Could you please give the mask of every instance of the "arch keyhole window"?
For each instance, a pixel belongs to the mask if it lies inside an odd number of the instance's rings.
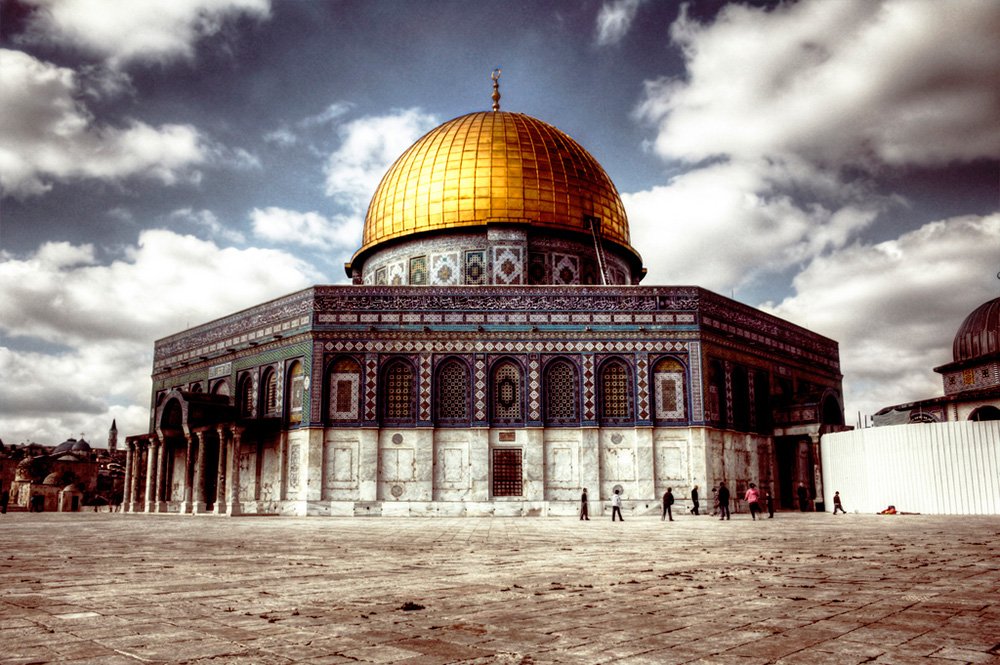
[[[253,381],[251,376],[248,375],[243,377],[239,385],[239,413],[242,418],[252,418],[254,411],[254,396]]]
[[[290,423],[302,423],[304,399],[304,374],[302,362],[295,361],[292,365],[289,371],[288,388],[288,419]]]
[[[674,358],[664,358],[657,363],[654,368],[654,384],[655,416],[658,420],[681,421],[686,419],[685,375],[683,365]]]
[[[264,389],[262,397],[263,407],[265,417],[273,417],[277,415],[278,407],[278,382],[277,373],[272,369],[267,371],[264,378]]]
[[[327,408],[328,418],[332,421],[357,421],[359,417],[359,403],[361,376],[360,365],[352,359],[342,358],[333,363],[328,374],[328,404]]]
[[[521,420],[522,416],[521,379],[521,371],[515,363],[508,361],[500,364],[494,373],[493,396],[493,411],[494,419],[503,422],[512,422]]]

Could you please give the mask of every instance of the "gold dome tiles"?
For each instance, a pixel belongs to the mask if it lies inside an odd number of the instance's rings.
[[[527,220],[534,226],[590,233],[586,216],[599,217],[602,238],[630,248],[628,225],[622,202],[610,178],[587,151],[558,129],[527,115],[503,112],[481,112],[459,117],[434,129],[411,146],[387,172],[372,199],[365,222],[361,253],[384,241],[428,231],[485,225],[489,220]]]

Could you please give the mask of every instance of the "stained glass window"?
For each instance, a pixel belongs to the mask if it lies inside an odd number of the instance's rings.
[[[452,359],[444,362],[439,370],[437,380],[437,397],[436,401],[437,419],[441,421],[469,421],[468,369],[461,361]]]
[[[579,393],[576,377],[576,371],[570,362],[566,360],[556,360],[549,364],[546,373],[544,386],[545,390],[546,421],[552,423],[570,423],[578,421],[578,397]]]

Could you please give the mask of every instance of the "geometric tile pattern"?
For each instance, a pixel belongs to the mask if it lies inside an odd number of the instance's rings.
[[[644,353],[637,353],[635,362],[637,399],[637,418],[641,421],[648,421],[650,417],[648,377],[648,354]]]
[[[418,387],[419,393],[419,421],[431,421],[431,404],[432,400],[431,393],[431,354],[420,354],[419,361],[420,366]]]
[[[689,350],[690,373],[691,379],[690,393],[692,397],[692,420],[700,422],[705,419],[702,395],[703,394],[700,346],[699,342],[688,342]]]
[[[683,420],[685,416],[684,391],[684,376],[682,372],[669,371],[655,373],[656,415],[657,419],[672,420]]]
[[[367,353],[365,359],[366,372],[365,381],[365,421],[374,421],[377,419],[378,363],[378,355],[374,353]]]
[[[547,284],[546,273],[546,254],[538,252],[529,252],[528,257],[528,283],[534,285]]]
[[[428,281],[427,260],[427,256],[417,256],[409,258],[409,285],[427,285]]]
[[[596,420],[596,407],[595,403],[596,387],[594,372],[594,355],[590,353],[585,353],[582,358],[582,372],[583,376],[582,389],[584,400],[584,422],[592,422]]]
[[[474,362],[474,390],[475,420],[479,422],[483,422],[487,420],[486,402],[486,359],[484,354],[476,354]]]
[[[541,397],[540,390],[541,386],[540,373],[540,363],[538,354],[530,354],[528,362],[528,406],[529,412],[528,419],[532,421],[541,421]]]
[[[552,283],[559,285],[571,285],[580,283],[580,259],[576,256],[557,254],[553,254]]]
[[[464,281],[464,285],[483,285],[487,284],[486,256],[484,250],[471,250],[465,252]]]
[[[512,247],[494,246],[492,250],[493,283],[499,285],[516,285],[524,283],[524,267],[521,247]]]
[[[431,261],[430,284],[437,286],[454,286],[459,284],[460,272],[458,262],[458,252],[451,252],[453,253],[431,254]]]
[[[388,285],[393,286],[397,286],[406,284],[406,268],[403,262],[398,262],[388,265]]]

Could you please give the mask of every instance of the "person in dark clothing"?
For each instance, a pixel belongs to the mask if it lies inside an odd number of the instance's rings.
[[[5,489],[0,492],[0,514],[6,514],[9,501],[9,490]]]
[[[839,494],[839,491],[835,491],[833,499],[834,507],[833,515],[837,515],[838,511],[842,512],[846,515],[846,510],[843,508],[841,498]]]
[[[691,495],[692,507],[691,512],[695,515],[699,515],[699,490],[696,484],[691,491]]]
[[[774,500],[773,496],[768,489],[765,497],[766,507],[769,514],[769,518],[774,518]]]
[[[730,498],[730,493],[724,482],[719,482],[718,499],[720,515],[720,520],[729,520],[730,518],[729,502]]]
[[[803,483],[799,483],[797,494],[799,506],[801,512],[807,512],[808,508],[808,492]]]
[[[589,520],[589,512],[588,499],[587,488],[583,488],[581,499],[580,516],[580,520]]]
[[[669,521],[673,521],[672,514],[672,506],[674,502],[674,497],[672,493],[672,488],[668,488],[663,497],[663,512],[660,520],[662,521],[669,516]]]

